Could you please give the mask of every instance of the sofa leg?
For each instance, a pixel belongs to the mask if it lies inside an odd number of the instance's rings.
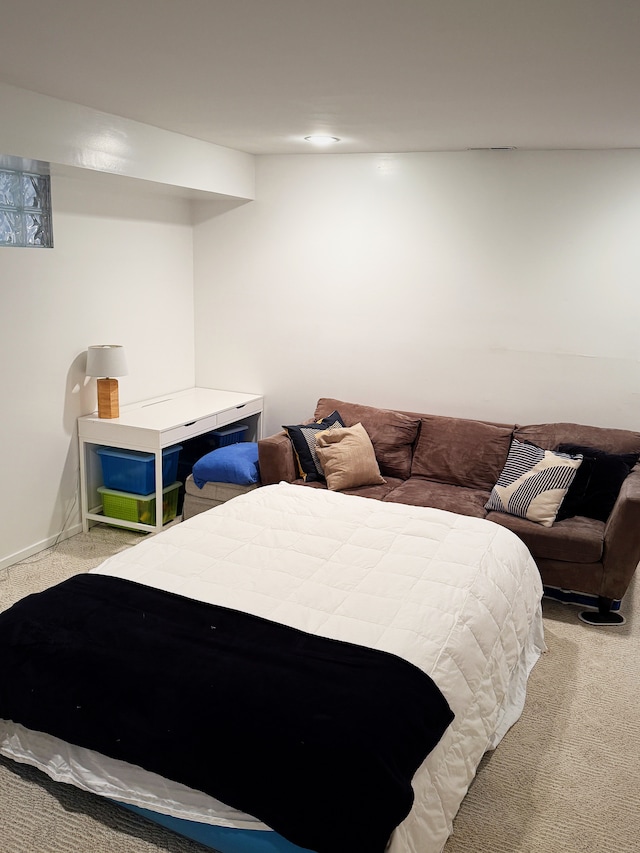
[[[584,622],[591,625],[600,626],[618,626],[625,623],[625,617],[619,613],[610,609],[614,600],[600,596],[598,602],[598,611],[584,611],[579,614],[579,618]]]

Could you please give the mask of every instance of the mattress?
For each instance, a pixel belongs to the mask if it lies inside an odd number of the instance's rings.
[[[435,681],[456,717],[413,777],[415,797],[410,813],[391,834],[389,853],[438,853],[451,832],[453,820],[484,753],[495,746],[522,712],[529,673],[544,647],[540,602],[542,587],[538,571],[526,547],[511,531],[487,521],[435,510],[280,484],[254,490],[169,529],[106,561],[94,571],[263,617],[303,631],[388,652],[411,662]],[[143,770],[4,721],[0,727],[0,751],[12,758],[33,764],[56,778],[160,816],[263,836],[270,827],[205,795]]]

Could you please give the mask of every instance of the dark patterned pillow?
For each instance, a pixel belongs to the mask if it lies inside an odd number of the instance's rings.
[[[582,456],[573,457],[569,455],[543,449],[535,445],[513,439],[504,468],[484,508],[521,517],[548,527],[552,525],[562,501],[582,462]]]
[[[606,522],[613,508],[623,482],[638,461],[640,454],[610,454],[596,448],[580,445],[560,444],[557,451],[572,454],[581,454],[584,459],[583,463],[568,491],[557,514],[557,520],[578,516],[582,516]]]
[[[334,411],[326,417],[318,421],[305,424],[291,425],[284,425],[283,428],[287,433],[292,443],[300,477],[307,482],[320,481],[325,481],[324,473],[316,451],[316,439],[318,432],[325,431],[329,429],[343,428],[345,424],[338,412]]]

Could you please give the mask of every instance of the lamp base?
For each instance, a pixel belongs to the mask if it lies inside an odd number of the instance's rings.
[[[119,405],[118,380],[114,378],[99,378],[97,382],[98,412],[98,417],[111,419],[119,417]]]

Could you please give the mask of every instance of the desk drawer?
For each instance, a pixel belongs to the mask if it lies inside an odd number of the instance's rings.
[[[234,423],[255,414],[261,413],[263,406],[261,400],[255,400],[244,405],[218,413],[218,427]]]
[[[167,446],[180,443],[185,440],[192,437],[198,436],[216,429],[221,423],[218,415],[209,415],[162,432],[162,440],[163,446]]]

